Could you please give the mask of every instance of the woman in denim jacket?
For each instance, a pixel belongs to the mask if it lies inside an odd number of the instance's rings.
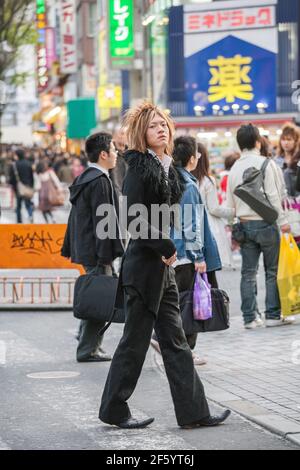
[[[201,156],[197,151],[197,144],[195,138],[188,136],[183,136],[175,139],[173,157],[184,191],[180,204],[181,208],[181,214],[180,227],[176,221],[171,231],[171,237],[176,247],[177,255],[177,260],[173,267],[175,267],[177,285],[180,292],[193,289],[195,272],[203,273],[207,271],[208,279],[212,287],[218,287],[215,274],[215,271],[220,270],[222,266],[216,241],[212,234],[209,226],[207,214],[201,199],[197,183],[197,179],[190,173],[196,168],[198,161]],[[196,347],[197,333],[190,335],[186,335],[189,345],[192,350]],[[194,355],[194,363],[198,365],[205,362]]]

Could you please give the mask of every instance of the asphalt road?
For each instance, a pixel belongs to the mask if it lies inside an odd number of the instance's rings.
[[[0,316],[0,375],[1,379],[0,396],[1,401],[0,416],[0,449],[69,450],[87,449],[118,450],[158,449],[164,450],[243,449],[293,450],[298,448],[291,443],[272,434],[234,414],[230,418],[226,424],[217,428],[183,431],[177,427],[170,393],[167,381],[154,362],[153,352],[149,350],[144,368],[136,390],[130,401],[132,412],[139,416],[155,416],[155,423],[144,430],[126,431],[104,425],[97,418],[101,395],[109,367],[109,363],[93,364],[77,364],[75,358],[77,321],[73,318],[71,312],[25,312],[1,311]],[[224,271],[218,274],[220,287],[228,291],[231,301],[231,316],[240,316],[239,273],[239,260],[237,260],[237,271]],[[122,333],[122,327],[114,324],[106,335],[104,345],[108,352],[113,353]],[[263,312],[264,290],[264,277],[261,269],[258,279],[259,303]],[[57,271],[27,271],[26,276],[57,276]],[[14,214],[10,210],[3,215],[2,223],[14,222]],[[57,213],[57,221],[64,222],[67,214],[61,211]],[[8,274],[12,276],[25,275],[21,271],[11,270]],[[220,408],[211,403],[212,413],[221,412]],[[71,272],[59,272],[63,276]],[[4,274],[0,269],[0,276]]]
[[[149,350],[143,372],[134,395],[129,402],[133,414],[140,416],[146,415],[155,417],[154,424],[143,430],[127,431],[105,425],[98,420],[98,411],[101,395],[109,367],[109,363],[79,364],[75,361],[76,341],[74,337],[77,327],[77,322],[70,312],[0,312],[0,373],[1,377],[0,398],[1,402],[0,417],[0,449],[67,450],[85,449],[120,450],[156,449],[166,450],[245,449],[291,450],[298,448],[292,444],[233,414],[226,424],[217,428],[184,431],[177,427],[168,385],[165,377],[155,366],[152,350]],[[121,325],[114,325],[106,335],[104,346],[108,352],[113,353],[122,331]],[[214,413],[222,410],[218,407],[210,405]]]

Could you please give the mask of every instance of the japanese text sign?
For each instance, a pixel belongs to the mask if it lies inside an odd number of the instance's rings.
[[[231,114],[241,114],[262,112],[276,112],[276,70],[278,47],[278,37],[276,25],[276,0],[241,0],[234,2],[237,8],[232,8],[233,1],[214,2],[208,5],[188,5],[184,7],[184,23],[185,87],[189,115],[214,115],[221,116]]]
[[[61,30],[61,72],[67,74],[75,73],[77,68],[77,58],[76,35],[76,0],[61,0],[61,24],[60,22]]]
[[[185,33],[193,33],[219,31],[227,31],[234,30],[273,27],[276,23],[275,6],[264,6],[260,7],[230,9],[215,11],[190,12],[185,15]]]
[[[109,20],[110,22],[109,28],[110,34],[110,54],[112,59],[129,58],[134,57],[134,34],[133,29],[134,7],[133,0],[110,0],[109,4],[110,10]]]
[[[47,62],[46,37],[46,28],[47,24],[46,11],[46,0],[36,0],[36,19],[37,41],[36,49],[37,65],[37,81],[38,91],[43,91],[47,87],[49,79],[48,73]]]
[[[230,35],[223,39],[187,58],[185,66],[187,99],[189,114],[193,115],[195,106],[204,107],[206,115],[213,114],[214,109],[223,110],[230,113],[236,108],[251,113],[257,113],[257,103],[265,103],[268,112],[276,112],[276,54]]]

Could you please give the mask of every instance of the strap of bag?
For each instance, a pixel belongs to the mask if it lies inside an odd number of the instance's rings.
[[[262,172],[263,179],[262,184],[263,184],[262,188],[263,188],[264,195],[267,201],[271,204],[265,190],[265,183],[264,185],[265,179],[265,175],[267,167],[270,162],[270,159],[266,157],[265,156],[265,160],[262,166],[260,171]]]
[[[270,161],[269,158],[265,157],[265,160],[261,168],[262,176],[263,174],[263,179],[265,179],[265,175],[266,169]]]
[[[103,335],[108,328],[109,328],[112,323],[117,310],[115,307],[115,302],[114,303],[114,304],[111,315],[108,321],[104,327],[100,330],[98,334],[99,336],[103,336]],[[115,301],[122,290],[122,286],[121,288],[120,283],[119,281],[115,299]]]

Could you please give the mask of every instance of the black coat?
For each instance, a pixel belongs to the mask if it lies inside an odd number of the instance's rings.
[[[120,238],[118,229],[116,228],[117,239],[98,239],[96,231],[98,223],[106,216],[96,216],[97,208],[102,204],[113,204],[113,195],[114,197],[116,211],[118,216],[118,210],[117,197],[113,190],[110,182],[106,175],[96,168],[88,168],[83,174],[76,178],[74,182],[70,187],[70,200],[72,204],[72,208],[69,217],[67,229],[61,253],[63,257],[71,258],[71,262],[88,266],[95,266],[98,264],[110,264],[115,259],[123,255],[124,251],[122,242]],[[111,220],[110,224],[116,224],[116,220]]]
[[[144,204],[148,211],[148,218],[142,220],[141,224],[142,237],[135,240],[131,239],[123,260],[120,278],[121,285],[134,287],[142,297],[147,309],[157,314],[159,306],[165,270],[169,268],[162,262],[162,256],[168,259],[175,253],[176,249],[174,243],[169,237],[169,227],[163,227],[160,220],[157,226],[151,225],[151,207],[154,203],[158,205],[165,204],[170,205],[179,202],[183,191],[176,171],[171,164],[167,183],[162,165],[148,152],[144,154],[134,151],[128,151],[125,155],[128,168],[123,187],[123,195],[127,197],[128,211],[133,204]],[[130,215],[128,222],[130,232],[130,225],[136,217]]]
[[[27,160],[23,159],[16,162],[16,166],[20,181],[25,185],[33,188],[34,184],[34,180],[32,167],[31,163]],[[13,186],[15,192],[17,193],[17,182],[13,165],[12,164],[10,168],[9,179],[10,184]]]

